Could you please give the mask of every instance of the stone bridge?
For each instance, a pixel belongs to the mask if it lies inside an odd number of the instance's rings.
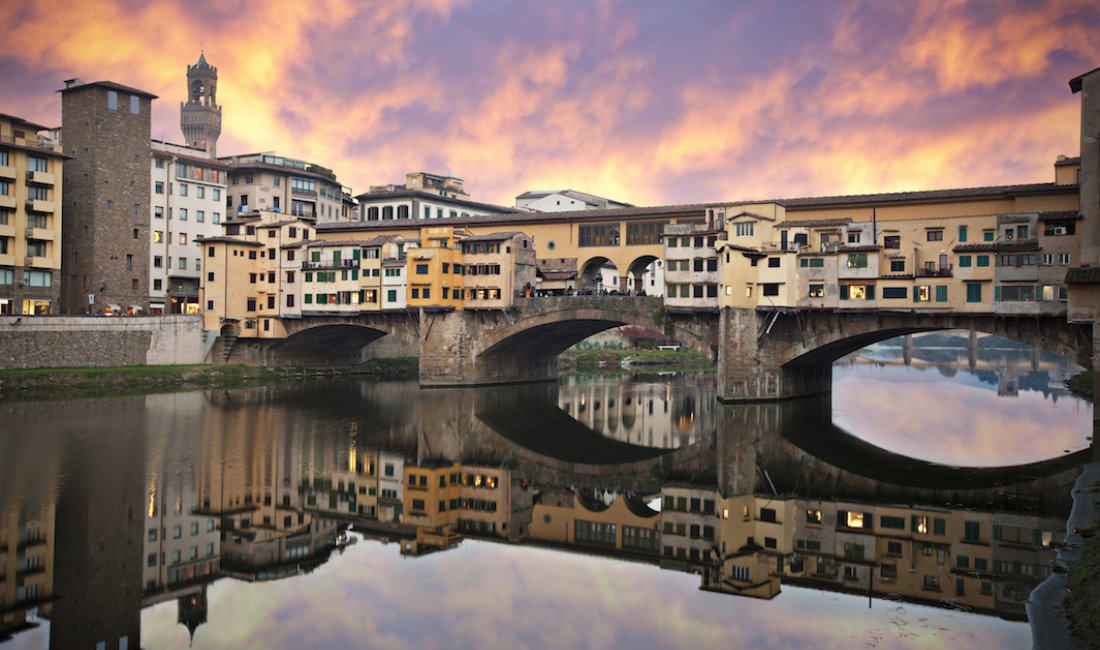
[[[1091,325],[1069,324],[1064,316],[960,314],[950,312],[810,309],[769,311],[746,309],[689,312],[667,311],[659,297],[580,296],[527,299],[506,310],[420,310],[340,316],[310,316],[285,322],[290,335],[284,340],[247,342],[235,358],[255,363],[349,364],[371,356],[418,356],[421,386],[482,385],[552,380],[558,377],[558,354],[595,333],[625,324],[664,332],[718,364],[718,398],[724,401],[765,401],[825,393],[831,389],[832,363],[844,355],[876,342],[918,332],[958,329],[994,334],[1025,343],[1093,369],[1093,334]]]
[[[1093,369],[1093,342],[1092,325],[1069,324],[1064,316],[1027,316],[913,312],[830,310],[766,311],[727,309],[719,314],[718,395],[724,401],[751,401],[781,399],[823,393],[831,390],[832,363],[845,355],[873,343],[912,333],[953,329],[971,330],[997,335],[1030,345]]]
[[[493,384],[556,379],[558,375],[558,356],[569,347],[599,332],[623,325],[634,325],[658,331],[674,332],[677,339],[714,360],[717,356],[717,322],[713,318],[683,317],[666,314],[660,297],[581,296],[577,297],[543,298],[522,301],[510,310],[498,311],[424,312],[420,329],[420,381],[425,387],[464,384]]]

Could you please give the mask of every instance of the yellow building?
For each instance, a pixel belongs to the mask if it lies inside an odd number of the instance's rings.
[[[302,282],[303,245],[313,238],[314,228],[312,222],[294,219],[289,221],[284,214],[268,211],[261,211],[226,222],[224,236],[203,240],[201,244],[204,273],[202,277],[201,293],[204,310],[204,329],[251,338],[285,338],[286,330],[280,318],[284,315],[300,315],[304,307],[300,300]]]
[[[409,251],[407,255],[406,275],[407,279],[406,305],[411,308],[433,307],[463,309],[463,262],[458,243],[466,234],[464,230],[451,227],[426,227],[420,233],[420,247]]]
[[[52,138],[39,134],[47,128],[10,115],[0,114],[0,315],[38,315],[58,313],[61,277],[62,189],[61,179],[64,161],[70,157],[63,154],[60,144]]]
[[[464,309],[502,309],[510,306],[516,297],[533,294],[536,283],[536,258],[533,239],[520,232],[508,231],[490,234],[465,236],[459,244],[463,257],[462,266],[464,279],[463,298]]]
[[[533,508],[530,529],[530,539],[556,544],[586,547],[604,551],[656,557],[661,540],[660,515],[636,498],[621,494],[613,495],[610,502],[585,493],[563,490],[543,490]]]

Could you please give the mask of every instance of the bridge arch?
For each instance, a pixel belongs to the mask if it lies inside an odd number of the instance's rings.
[[[663,260],[655,255],[645,254],[637,257],[630,263],[625,274],[628,278],[627,290],[642,295],[663,295],[663,286],[657,286],[663,282]],[[654,285],[646,285],[645,280],[645,275],[650,266],[654,266]]]

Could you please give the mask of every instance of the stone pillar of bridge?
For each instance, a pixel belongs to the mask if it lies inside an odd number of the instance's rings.
[[[725,308],[719,314],[718,396],[721,401],[761,401],[781,399],[817,394],[831,391],[832,363],[803,363],[784,366],[784,351],[799,343],[802,335],[795,315],[745,309]]]
[[[510,315],[503,312],[476,312],[468,311],[434,312],[422,310],[420,316],[420,338],[419,379],[421,386],[477,385],[552,380],[558,377],[557,355],[536,354],[542,350],[527,353],[516,351],[482,355],[484,342],[490,339],[495,331],[508,327]]]

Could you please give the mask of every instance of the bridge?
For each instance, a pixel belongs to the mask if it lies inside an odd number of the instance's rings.
[[[1093,368],[1092,324],[1072,324],[1064,316],[979,314],[950,312],[817,309],[762,310],[729,308],[708,311],[666,310],[661,298],[622,296],[573,296],[523,300],[507,310],[431,310],[367,313],[360,315],[309,317],[287,321],[288,338],[274,341],[243,341],[237,358],[259,363],[349,364],[359,362],[363,356],[380,355],[379,346],[387,345],[420,358],[419,381],[425,387],[498,384],[553,380],[558,377],[558,356],[571,346],[599,332],[623,325],[633,325],[663,332],[714,361],[718,370],[718,398],[724,401],[768,401],[824,393],[831,389],[832,362],[871,343],[918,332],[954,329],[973,330],[1019,341],[1075,362],[1087,368]]]

